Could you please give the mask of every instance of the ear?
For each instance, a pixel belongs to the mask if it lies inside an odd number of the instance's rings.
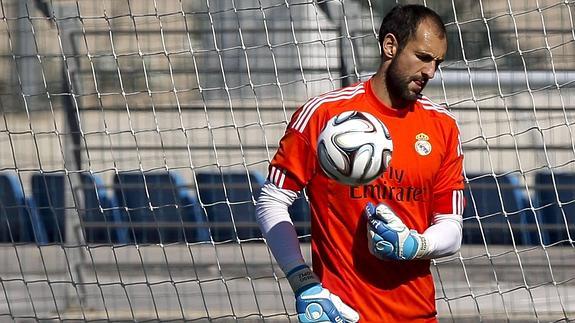
[[[396,38],[392,33],[388,33],[381,42],[382,57],[384,57],[390,59],[394,57],[396,55],[398,47],[398,43]]]

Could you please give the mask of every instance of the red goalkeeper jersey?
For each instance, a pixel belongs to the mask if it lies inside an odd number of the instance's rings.
[[[370,80],[313,98],[295,112],[281,141],[280,146],[271,163],[268,179],[281,188],[299,191],[305,187],[310,201],[312,220],[312,265],[322,284],[361,314],[360,322],[431,322],[436,321],[435,290],[428,260],[396,261],[382,261],[370,254],[367,243],[366,220],[362,213],[367,202],[385,202],[403,221],[408,227],[422,233],[430,226],[434,214],[461,214],[463,206],[462,154],[456,120],[446,109],[423,98],[404,110],[391,109],[379,100],[372,91]],[[327,177],[321,169],[316,158],[317,138],[329,119],[347,110],[368,112],[381,120],[389,128],[394,148],[390,165],[384,174],[368,185],[346,186]]]

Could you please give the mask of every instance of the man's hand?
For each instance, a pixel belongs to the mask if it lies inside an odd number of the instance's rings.
[[[347,322],[354,323],[359,320],[359,314],[342,302],[340,298],[321,286],[319,281],[308,266],[303,265],[293,269],[286,275],[295,294],[296,298],[296,307],[299,322],[305,323],[312,322],[329,322],[342,323]]]
[[[379,204],[375,206],[371,203],[367,203],[365,210],[365,214],[367,218],[367,234],[369,250],[375,256],[380,259],[409,260],[420,257],[425,254],[427,247],[426,238],[414,230],[409,230],[397,215],[385,204]]]

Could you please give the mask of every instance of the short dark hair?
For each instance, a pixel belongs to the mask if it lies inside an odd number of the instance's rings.
[[[439,15],[434,11],[422,5],[397,5],[385,16],[380,27],[379,34],[379,42],[381,49],[384,37],[389,33],[393,34],[396,38],[398,42],[398,48],[400,52],[410,39],[414,37],[420,22],[426,19],[430,19],[442,32],[446,36],[446,31],[444,23]]]

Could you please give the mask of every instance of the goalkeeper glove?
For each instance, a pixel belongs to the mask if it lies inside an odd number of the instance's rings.
[[[420,234],[415,230],[409,230],[398,216],[385,204],[378,204],[376,208],[372,203],[367,203],[365,210],[365,214],[367,218],[368,245],[371,253],[379,259],[408,260],[421,257],[427,252],[427,242],[424,236]]]
[[[303,323],[314,322],[333,322],[340,323],[349,322],[354,323],[359,320],[359,314],[351,308],[341,301],[339,297],[333,294],[328,290],[322,287],[318,279],[307,265],[301,265],[291,270],[286,276],[296,296],[296,308],[299,322]]]

